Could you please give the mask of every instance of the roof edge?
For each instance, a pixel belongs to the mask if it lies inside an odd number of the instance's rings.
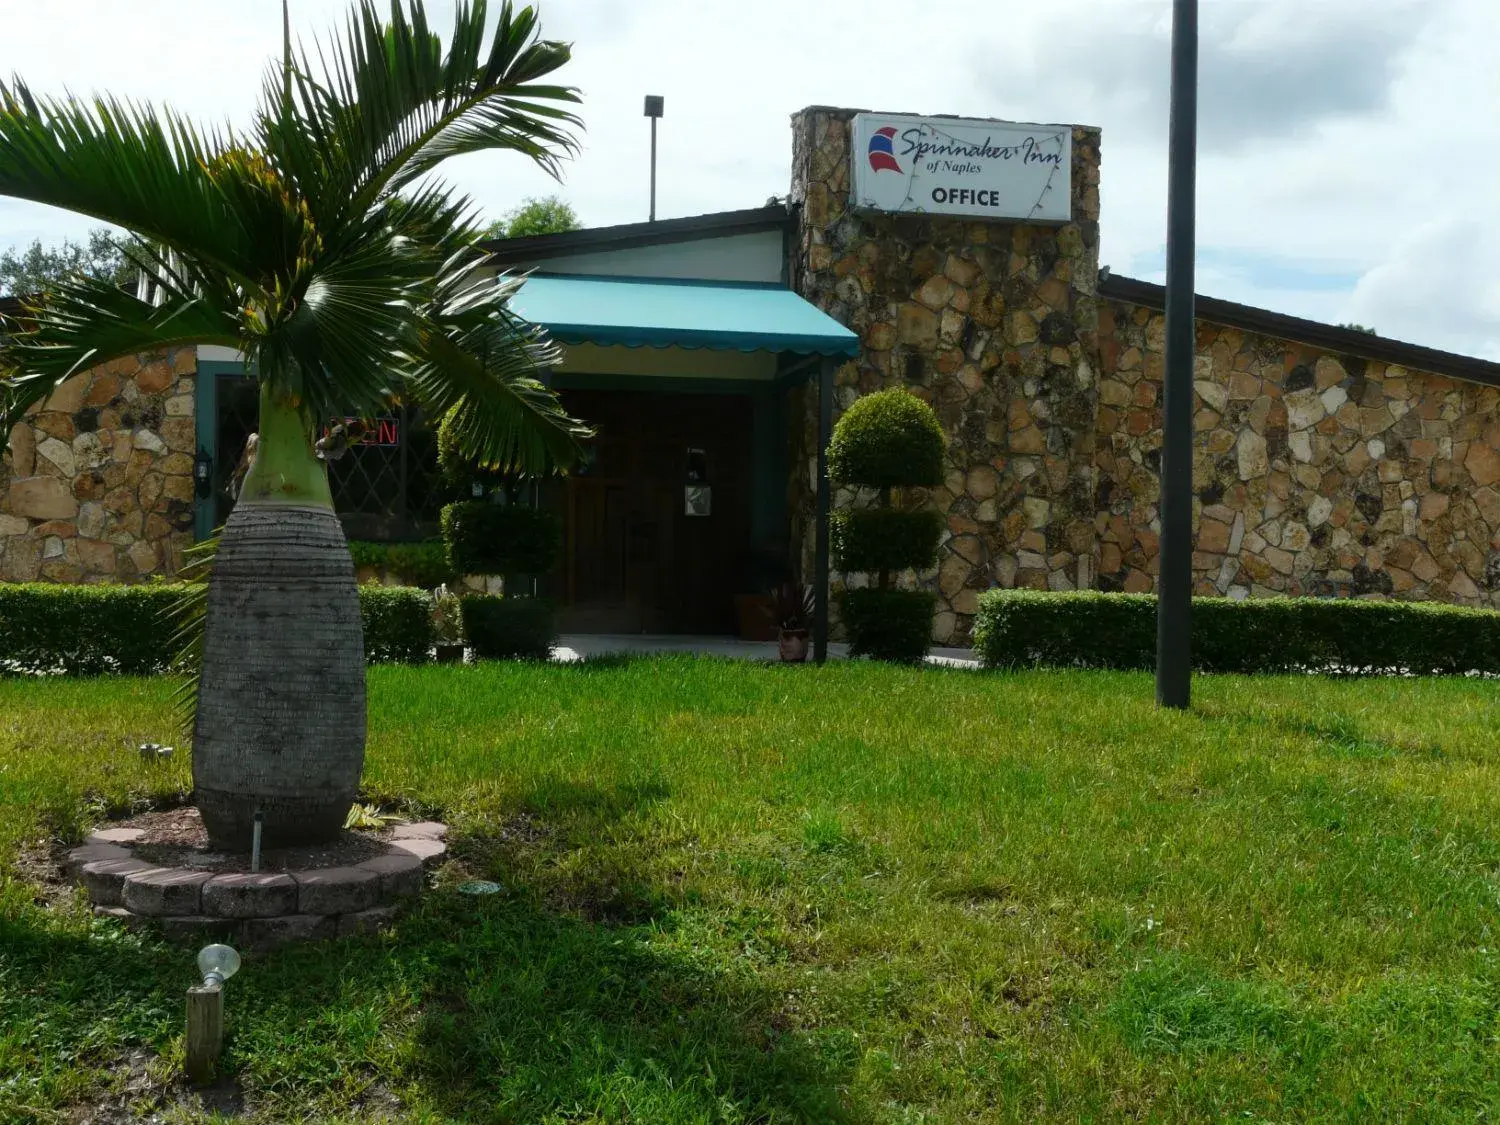
[[[1195,318],[1360,358],[1394,364],[1471,383],[1500,387],[1500,363],[1446,351],[1199,294],[1195,295]],[[1105,273],[1098,283],[1099,296],[1158,310],[1165,310],[1165,287],[1151,282]]]
[[[497,264],[657,244],[666,244],[769,230],[785,229],[791,220],[791,211],[784,203],[761,207],[678,218],[582,229],[574,231],[485,241],[479,244]]]

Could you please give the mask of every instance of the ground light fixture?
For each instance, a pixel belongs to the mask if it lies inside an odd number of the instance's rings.
[[[202,976],[204,987],[217,987],[236,973],[241,966],[241,958],[237,951],[229,945],[216,943],[204,947],[197,955],[197,966]]]
[[[186,1035],[185,1068],[189,1080],[200,1085],[212,1080],[222,1051],[223,1029],[223,984],[239,970],[242,961],[239,953],[229,945],[216,943],[201,948],[195,962],[203,984],[188,988],[186,999]]]

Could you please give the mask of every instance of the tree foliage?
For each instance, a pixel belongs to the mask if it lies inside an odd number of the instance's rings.
[[[537,375],[558,356],[545,334],[509,311],[519,279],[481,285],[488,272],[474,205],[431,174],[449,157],[490,149],[518,152],[553,174],[574,148],[576,91],[547,81],[571,57],[568,45],[540,38],[535,10],[504,3],[493,20],[484,0],[456,5],[447,44],[432,26],[424,0],[395,0],[383,12],[374,0],[357,0],[343,28],[308,52],[291,46],[267,75],[259,105],[242,131],[204,130],[177,113],[107,96],[44,98],[18,79],[0,85],[0,194],[82,213],[128,231],[126,254],[148,282],[143,295],[78,274],[58,281],[0,358],[0,426],[13,421],[71,375],[121,355],[191,344],[225,344],[241,352],[276,406],[301,412],[310,433],[315,419],[377,412],[397,396],[415,401],[432,417],[455,411],[454,436],[466,454],[489,466],[539,471],[574,460],[586,428],[569,417]]]
[[[554,194],[541,198],[529,197],[521,204],[507,212],[505,216],[489,225],[484,234],[490,239],[515,238],[566,232],[580,229],[582,225],[573,207],[558,195]]]
[[[97,228],[89,232],[85,244],[66,238],[56,245],[46,246],[38,239],[25,249],[9,249],[0,254],[0,296],[27,296],[40,293],[66,278],[81,275],[124,285],[134,278],[133,271],[126,254],[113,234],[105,228]]]

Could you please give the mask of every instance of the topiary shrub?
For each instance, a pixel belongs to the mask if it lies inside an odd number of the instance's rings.
[[[431,597],[426,591],[412,587],[391,587],[370,584],[359,587],[360,607],[366,661],[372,663],[394,662],[417,663],[427,659],[435,638]]]
[[[1196,671],[1245,674],[1303,672],[1354,674],[1500,674],[1500,612],[1434,603],[1298,598],[1247,599],[1195,598],[1192,604],[1192,657]],[[975,651],[984,665],[997,668],[1045,666],[1150,670],[1156,663],[1156,597],[1144,594],[995,590],[981,595],[973,633]]]
[[[866,657],[899,663],[916,664],[924,659],[930,645],[936,595],[929,591],[870,588],[845,590],[840,600],[841,615],[850,641],[849,653],[853,657]]]
[[[934,596],[927,592],[892,589],[892,572],[933,566],[945,521],[934,511],[903,511],[892,507],[891,489],[900,486],[934,486],[942,483],[945,436],[932,407],[903,389],[896,388],[861,397],[838,420],[827,452],[830,483],[878,489],[878,508],[831,513],[830,547],[839,570],[873,572],[878,576],[875,590],[846,590],[839,603],[852,654],[903,662],[921,660],[930,642]],[[917,648],[914,622],[923,621]]]
[[[516,659],[547,660],[557,638],[552,607],[544,599],[525,597],[501,597],[489,595],[466,595],[460,599],[460,613],[465,641],[479,659]]]
[[[860,485],[883,489],[904,485],[933,487],[943,483],[946,440],[942,427],[931,407],[911,393],[898,387],[858,398],[836,423],[828,451],[828,471],[830,480],[837,484]]]
[[[935,510],[900,511],[892,507],[860,510],[840,510],[830,514],[830,548],[835,568],[844,571],[870,572],[929,569],[937,563],[937,546],[945,524],[942,515]]]
[[[556,563],[561,548],[562,530],[560,518],[552,511],[481,501],[469,501],[444,507],[441,517],[442,532],[450,567],[457,574],[539,575],[550,571]]]

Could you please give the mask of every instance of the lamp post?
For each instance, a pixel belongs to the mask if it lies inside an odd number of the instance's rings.
[[[1174,0],[1170,100],[1164,419],[1160,485],[1161,530],[1158,585],[1156,696],[1159,706],[1181,709],[1189,707],[1191,688],[1191,550],[1193,368],[1196,343],[1194,317],[1195,164],[1197,100],[1197,0]]]
[[[237,972],[241,963],[240,955],[232,947],[222,944],[212,944],[199,951],[197,964],[203,984],[187,989],[186,1066],[187,1077],[196,1085],[210,1082],[222,1051],[223,1025],[223,983]]]
[[[664,115],[664,95],[646,95],[644,103],[644,115],[651,119],[650,184],[649,221],[654,222],[656,217],[656,176],[657,154],[657,121]]]

